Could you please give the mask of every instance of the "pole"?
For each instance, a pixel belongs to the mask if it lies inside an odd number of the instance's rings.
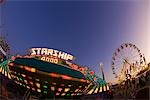
[[[100,67],[102,75],[103,80],[105,81],[105,78],[103,68],[104,67],[103,63],[100,63]]]
[[[103,63],[100,63],[100,67],[102,75],[103,81],[105,81],[104,71],[103,70],[104,66]],[[106,85],[102,84],[102,91],[107,91],[107,90],[106,84],[104,84]],[[106,88],[105,87],[106,90],[104,90],[104,88],[105,86]]]

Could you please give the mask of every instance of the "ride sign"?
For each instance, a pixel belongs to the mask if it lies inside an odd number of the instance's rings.
[[[59,60],[60,59],[69,61],[70,60],[74,60],[74,57],[70,54],[57,50],[46,48],[32,48],[30,49],[31,55],[32,56],[40,56],[40,60],[46,61],[52,63],[58,64]]]

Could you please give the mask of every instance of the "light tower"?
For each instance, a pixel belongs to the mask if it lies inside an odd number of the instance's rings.
[[[105,81],[104,71],[103,70],[104,66],[103,63],[100,63],[100,67],[103,79]]]

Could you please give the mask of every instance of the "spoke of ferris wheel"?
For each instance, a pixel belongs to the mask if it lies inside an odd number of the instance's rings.
[[[140,55],[138,54],[131,57],[134,58],[135,58],[139,56],[139,61],[140,59]]]
[[[124,50],[120,48],[117,49],[116,53],[117,53],[117,55],[115,55],[117,58],[123,58],[122,51]],[[118,49],[120,50],[118,53]],[[120,49],[121,49],[121,50]]]
[[[118,54],[113,56],[115,59],[115,60],[123,58]]]
[[[124,61],[130,65],[131,66],[132,66],[125,58]]]
[[[123,68],[122,67],[123,64],[121,63],[116,63],[114,68],[117,69]]]
[[[120,63],[116,63],[115,66],[116,66],[115,69],[119,69],[123,67],[121,66],[124,64]]]
[[[124,56],[124,49],[121,49],[120,52],[119,57],[123,58]]]
[[[130,53],[129,51],[131,57],[134,53],[135,51],[135,49],[133,47],[133,46],[129,48]]]
[[[117,60],[113,63],[115,63],[114,66],[122,65],[123,64],[121,60]]]
[[[132,53],[131,51],[129,56],[133,58],[137,56],[140,56],[140,53],[135,51],[132,51]],[[136,52],[136,53],[135,54],[135,52]]]
[[[127,49],[128,48],[124,47],[121,52],[122,57],[123,59],[126,55],[127,53]]]
[[[124,49],[122,49],[123,55],[122,59],[123,58],[126,57],[128,53],[128,48],[124,46]]]
[[[141,59],[137,56],[138,57],[131,58],[133,57],[129,57],[128,60],[132,62],[133,61],[135,60],[138,61]]]
[[[138,63],[138,59],[133,59],[132,62],[136,63],[136,60]]]
[[[117,61],[121,62],[122,59],[117,57],[116,59],[116,56],[114,62],[119,62]]]

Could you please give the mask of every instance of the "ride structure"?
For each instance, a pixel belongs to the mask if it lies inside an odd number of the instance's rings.
[[[117,77],[118,81],[118,83],[117,83],[115,88],[114,86],[115,91],[115,95],[116,95],[120,98],[115,98],[118,99],[124,98],[127,99],[135,99],[135,98],[137,91],[146,85],[146,81],[149,81],[148,75],[150,70],[149,64],[146,63],[146,58],[145,60],[144,54],[141,53],[140,49],[135,46],[134,44],[128,43],[124,43],[118,48],[116,50],[113,55],[112,60],[112,71],[116,79]]]
[[[112,71],[116,79],[117,77],[119,81],[120,82],[124,81],[128,78],[132,78],[136,77],[136,76],[139,72],[139,71],[143,69],[143,66],[147,65],[146,64],[145,58],[143,54],[141,53],[140,49],[139,49],[134,45],[130,43],[126,43],[122,44],[119,48],[117,48],[113,55],[112,60]]]
[[[20,55],[5,57],[10,53],[4,53],[9,51],[9,47],[7,43],[2,39],[3,43],[2,41],[1,48],[2,46],[1,52],[1,56],[0,71],[1,75],[14,83],[19,87],[21,88],[23,98],[30,98],[34,95],[35,97],[42,98],[73,98],[80,97],[84,95],[86,95],[102,93],[105,91],[109,90],[109,88],[106,82],[100,78],[91,70],[87,67],[84,67],[76,64],[71,60],[74,60],[74,56],[65,52],[58,50],[46,48],[33,48],[29,49],[30,53],[26,55]]]

